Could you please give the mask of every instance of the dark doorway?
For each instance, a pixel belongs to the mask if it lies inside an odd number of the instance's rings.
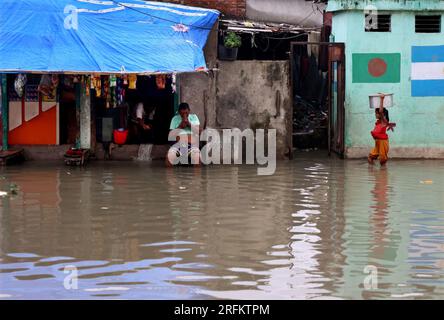
[[[154,144],[159,145],[168,144],[168,137],[170,122],[174,114],[174,94],[171,88],[172,79],[170,75],[155,75],[151,76],[137,76],[136,89],[130,89],[127,84],[124,86],[125,92],[125,98],[123,103],[118,105],[114,108],[107,108],[105,99],[101,97],[97,97],[92,89],[92,102],[96,111],[97,123],[97,141],[102,142],[110,142],[112,135],[112,131],[118,129],[128,129],[129,134],[127,139],[126,144]],[[137,120],[137,107],[140,103],[143,105],[144,113],[144,123],[149,125],[152,129],[147,131],[142,129]],[[159,81],[158,77],[163,77],[163,81]]]
[[[59,119],[59,138],[60,144],[66,144],[75,145],[77,141],[78,137],[78,133],[80,130],[76,105],[76,87],[72,76],[61,76],[60,80],[59,89],[59,104],[60,108]]]
[[[344,44],[338,43],[321,43],[293,42],[291,48],[292,81],[293,99],[293,148],[298,149],[323,149],[328,150],[329,154],[333,151],[343,157],[344,152],[344,121],[345,65]]]
[[[172,79],[171,75],[159,75],[157,76],[139,76],[137,80],[137,89],[131,93],[130,111],[130,116],[133,120],[135,116],[135,109],[140,101],[143,103],[147,117],[149,117],[148,121],[152,127],[151,134],[150,132],[148,139],[151,141],[137,141],[137,137],[133,137],[132,141],[135,143],[147,142],[159,145],[168,144],[168,138],[170,123],[174,113],[174,94],[171,89]],[[164,78],[164,81],[159,81],[158,77]]]

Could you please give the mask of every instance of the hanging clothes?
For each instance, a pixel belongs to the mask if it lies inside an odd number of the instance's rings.
[[[109,76],[104,76],[103,79],[102,84],[103,82],[103,93],[102,98],[104,98],[106,102],[106,108],[109,109],[110,107],[111,98],[110,91],[110,85]]]
[[[95,89],[96,93],[96,97],[99,98],[101,97],[102,93],[102,88],[101,77],[98,75],[94,75],[92,79],[92,87]]]
[[[123,103],[125,98],[124,77],[118,77],[116,83],[116,88],[117,104],[119,105]]]
[[[164,74],[160,75],[156,75],[156,84],[158,89],[160,90],[164,90],[166,86],[166,75]]]
[[[137,75],[133,74],[130,74],[128,77],[129,85],[129,89],[137,89]]]
[[[117,79],[115,75],[111,75],[109,80],[110,86],[110,96],[111,104],[112,108],[116,108],[117,104],[117,98],[116,94],[117,88]]]
[[[176,84],[177,78],[176,73],[173,73],[172,76],[171,88],[173,93],[176,93],[177,89],[177,85]]]
[[[85,76],[85,92],[86,96],[90,96],[91,80],[90,76]]]

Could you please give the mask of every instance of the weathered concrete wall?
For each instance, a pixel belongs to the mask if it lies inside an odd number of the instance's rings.
[[[220,70],[216,75],[217,86],[216,99],[216,124],[218,128],[238,128],[242,130],[249,128],[256,129],[277,129],[277,156],[281,159],[289,155],[291,148],[292,128],[291,130],[292,116],[291,96],[289,61],[246,61],[224,62],[220,61]]]
[[[433,34],[415,33],[415,15],[418,11],[392,11],[392,32],[364,32],[365,20],[363,11],[335,11],[333,21],[333,33],[336,42],[344,42],[346,49],[346,99],[345,103],[346,113],[345,117],[346,157],[355,158],[365,157],[374,143],[370,133],[374,126],[375,120],[374,111],[369,108],[368,96],[379,92],[394,93],[395,106],[390,109],[390,120],[397,123],[398,127],[390,135],[391,152],[389,156],[403,158],[443,158],[444,152],[444,106],[443,97],[412,97],[411,69],[412,63],[412,46],[443,45],[444,27],[440,33]],[[353,83],[353,71],[352,57],[353,53],[401,53],[401,83]],[[439,5],[436,1],[430,1],[431,4]],[[396,1],[400,5],[403,1]],[[417,1],[423,3],[428,1]]]
[[[214,73],[204,74],[206,73],[191,73],[187,74],[181,74],[179,77],[179,81],[181,88],[181,102],[186,102],[190,105],[192,112],[197,114],[201,122],[201,125],[205,127],[216,127],[215,121],[216,117],[215,113],[216,107],[216,82]]]
[[[325,4],[315,4],[319,9],[314,8],[314,4],[310,1],[300,0],[247,0],[246,13],[248,19],[259,21],[274,22],[294,24],[298,25],[298,24],[309,27],[322,26],[323,16],[322,12],[325,8]]]
[[[244,130],[248,128],[257,129],[277,129],[277,157],[282,160],[290,155],[292,143],[292,115],[289,61],[239,61],[229,62],[219,61],[219,70],[209,74],[184,74],[180,76],[181,92],[181,101],[189,103],[193,112],[199,116],[202,124],[206,123],[206,127],[218,129],[231,128],[237,128]]]

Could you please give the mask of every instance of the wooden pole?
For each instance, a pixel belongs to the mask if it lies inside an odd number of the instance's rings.
[[[0,75],[1,81],[2,99],[1,103],[2,121],[2,140],[3,150],[6,151],[9,149],[8,143],[9,121],[9,108],[7,92],[7,76],[6,74],[2,74]]]

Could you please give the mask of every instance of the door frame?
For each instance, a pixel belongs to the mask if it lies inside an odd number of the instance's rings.
[[[345,80],[346,75],[345,70],[345,43],[317,42],[291,42],[290,45],[291,89],[291,97],[293,107],[294,105],[294,81],[295,81],[293,72],[294,68],[294,50],[295,46],[317,45],[320,46],[328,46],[328,151],[329,157],[334,152],[342,158],[345,156],[345,90],[346,84]],[[337,62],[337,111],[336,128],[334,128],[332,115],[333,113],[333,100],[332,83],[333,85],[332,66],[333,62]]]

